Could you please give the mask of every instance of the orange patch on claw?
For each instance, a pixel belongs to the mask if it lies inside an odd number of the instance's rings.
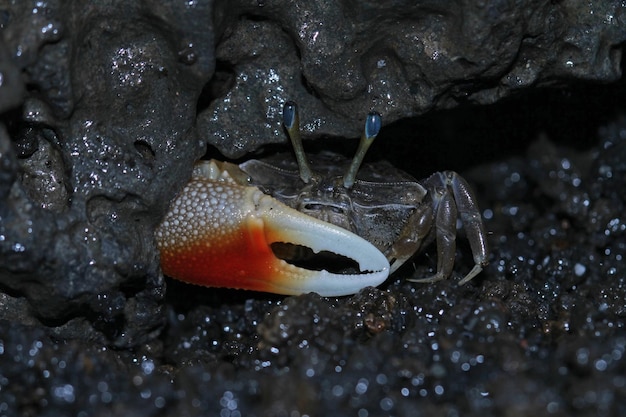
[[[212,287],[222,287],[271,292],[273,287],[281,283],[281,274],[279,269],[287,264],[275,256],[266,240],[264,228],[262,220],[251,218],[244,221],[241,226],[217,240],[199,236],[190,241],[184,242],[178,242],[175,246],[161,247],[161,263],[163,272],[167,275],[189,283]]]

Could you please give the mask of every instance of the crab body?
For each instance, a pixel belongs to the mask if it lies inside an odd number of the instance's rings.
[[[296,294],[313,291],[329,296],[352,294],[365,287],[378,285],[407,260],[435,239],[437,243],[438,262],[436,274],[416,282],[432,282],[448,278],[454,267],[457,217],[461,217],[476,265],[459,283],[464,284],[480,272],[487,261],[486,232],[471,188],[463,178],[451,171],[436,173],[420,182],[386,162],[361,165],[362,157],[380,128],[380,116],[369,115],[357,155],[353,161],[329,152],[305,158],[297,130],[297,114],[294,103],[286,103],[285,124],[294,144],[297,161],[289,154],[281,154],[262,160],[251,160],[238,165],[202,160],[195,168],[191,181],[173,203],[157,233],[157,243],[161,252],[161,264],[165,274],[195,284],[247,289],[287,294]],[[326,254],[348,260],[349,267],[341,266],[329,273],[325,264],[330,257],[322,257],[321,265],[309,262],[300,262],[303,247],[306,258]]]

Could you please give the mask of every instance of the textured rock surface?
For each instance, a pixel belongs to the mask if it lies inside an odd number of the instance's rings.
[[[280,110],[285,99],[295,99],[305,111],[302,121],[309,137],[332,135],[354,137],[359,135],[367,111],[375,110],[382,114],[386,124],[434,109],[452,108],[462,103],[490,104],[525,88],[578,80],[613,81],[620,77],[621,42],[625,41],[624,6],[614,2],[551,2],[530,0],[519,2],[492,1],[394,2],[362,1],[357,4],[338,2],[230,2],[222,24],[225,29],[216,50],[219,79],[228,84],[217,97],[199,116],[200,134],[227,156],[239,156],[263,144],[284,140],[280,123]],[[235,13],[242,13],[242,18],[227,20]]]
[[[153,230],[173,194],[180,187],[192,162],[202,154],[204,148],[194,134],[195,101],[213,69],[212,54],[213,42],[210,28],[181,23],[193,12],[211,19],[211,10],[205,5],[194,8],[182,6],[138,7],[122,1],[117,7],[50,2],[23,2],[2,8],[3,49],[15,59],[6,61],[8,66],[3,82],[2,104],[7,110],[22,99],[22,106],[4,115],[8,134],[2,132],[2,205],[0,209],[0,269],[2,287],[13,296],[7,305],[20,305],[24,296],[30,303],[29,314],[65,335],[93,337],[120,345],[140,343],[160,326],[163,283],[153,242]],[[201,56],[188,49],[190,43],[204,50]],[[166,27],[181,27],[174,36]],[[19,69],[23,77],[14,76]]]
[[[616,116],[623,107],[624,83],[602,88],[578,81],[616,81],[620,76],[621,45],[626,38],[624,6],[612,1],[532,2],[424,2],[416,4],[291,2],[41,1],[0,1],[0,415],[118,414],[221,415],[300,415],[455,414],[620,415],[625,413],[624,255],[625,122]],[[386,122],[460,104],[493,103],[503,97],[524,94],[528,101],[432,114],[411,124],[384,129],[376,151],[419,178],[437,169],[464,170],[476,187],[491,231],[492,265],[472,285],[459,289],[453,281],[424,286],[406,284],[407,275],[427,276],[434,261],[423,255],[382,288],[337,300],[310,295],[282,298],[269,295],[197,289],[171,282],[166,290],[153,243],[153,229],[208,143],[228,156],[240,156],[268,143],[285,141],[277,116],[285,98],[299,101],[307,137],[357,135],[367,110],[381,111]],[[556,142],[592,150],[580,153],[542,140],[527,148],[543,130]],[[465,248],[459,247],[458,275],[468,270],[472,261]],[[562,94],[535,90],[536,85],[573,85]],[[604,126],[597,145],[596,128]]]

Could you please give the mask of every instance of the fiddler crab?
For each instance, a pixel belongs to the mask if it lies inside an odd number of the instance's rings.
[[[339,296],[352,294],[367,286],[378,286],[414,254],[436,239],[437,246],[437,267],[434,276],[410,281],[427,283],[447,279],[452,273],[455,257],[457,216],[462,220],[476,266],[458,283],[463,285],[479,274],[487,262],[488,252],[485,228],[471,188],[463,178],[451,171],[438,172],[420,182],[386,162],[361,165],[366,152],[381,128],[381,116],[376,113],[368,114],[357,152],[352,161],[329,152],[305,156],[299,130],[299,117],[296,103],[288,102],[284,105],[283,121],[294,148],[296,160],[290,155],[281,154],[262,160],[250,160],[239,165],[215,160],[201,161],[196,164],[190,181],[174,201],[156,233],[163,272],[168,276],[203,286],[236,288],[293,295],[315,291],[323,296]]]

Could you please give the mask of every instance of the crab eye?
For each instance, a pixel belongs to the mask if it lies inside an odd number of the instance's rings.
[[[283,112],[283,122],[285,126],[288,130],[293,128],[296,115],[296,106],[295,102],[291,101],[287,101],[284,105]]]
[[[365,135],[368,137],[376,137],[380,131],[382,123],[382,120],[380,114],[376,112],[370,112],[366,118],[365,131]]]

